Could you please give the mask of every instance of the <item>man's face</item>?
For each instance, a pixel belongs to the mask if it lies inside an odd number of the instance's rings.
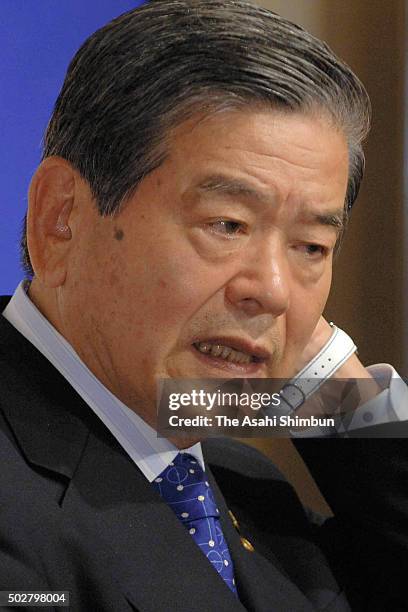
[[[199,116],[182,124],[168,137],[169,154],[165,162],[142,181],[134,195],[117,218],[100,218],[90,197],[78,209],[79,221],[69,257],[67,278],[59,297],[65,335],[92,370],[124,403],[137,410],[154,407],[157,378],[291,377],[296,371],[296,364],[319,319],[327,299],[331,282],[332,256],[337,236],[336,215],[341,217],[347,184],[348,156],[345,138],[324,119],[298,114],[241,111],[219,113],[201,121]]]

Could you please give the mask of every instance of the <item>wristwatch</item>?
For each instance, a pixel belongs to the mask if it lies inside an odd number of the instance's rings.
[[[330,322],[333,331],[329,339],[321,350],[296,376],[286,383],[280,392],[281,402],[281,408],[288,413],[295,411],[315,392],[319,389],[324,382],[334,374],[357,349],[352,339],[342,330]]]

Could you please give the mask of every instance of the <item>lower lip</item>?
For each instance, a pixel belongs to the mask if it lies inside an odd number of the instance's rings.
[[[264,362],[251,362],[247,364],[241,364],[229,362],[221,358],[215,357],[206,353],[202,353],[192,344],[192,350],[195,356],[205,365],[213,369],[221,370],[226,373],[232,373],[242,377],[256,376],[261,377],[264,367]]]

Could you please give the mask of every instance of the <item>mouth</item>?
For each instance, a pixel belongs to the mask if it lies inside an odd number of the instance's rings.
[[[198,357],[209,365],[226,370],[230,370],[237,371],[244,375],[251,373],[257,373],[261,371],[264,365],[271,355],[267,350],[241,339],[227,338],[215,338],[195,341],[192,345]]]

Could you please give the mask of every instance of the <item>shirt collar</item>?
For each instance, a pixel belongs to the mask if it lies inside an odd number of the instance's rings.
[[[49,360],[52,365],[60,372],[106,426],[146,477],[151,482],[172,462],[180,450],[167,439],[157,437],[157,432],[138,415],[124,404],[105,387],[86,366],[72,347],[41,313],[27,295],[30,281],[22,281],[19,285],[3,313],[4,317]],[[182,452],[191,453],[205,471],[201,444],[198,443]]]

